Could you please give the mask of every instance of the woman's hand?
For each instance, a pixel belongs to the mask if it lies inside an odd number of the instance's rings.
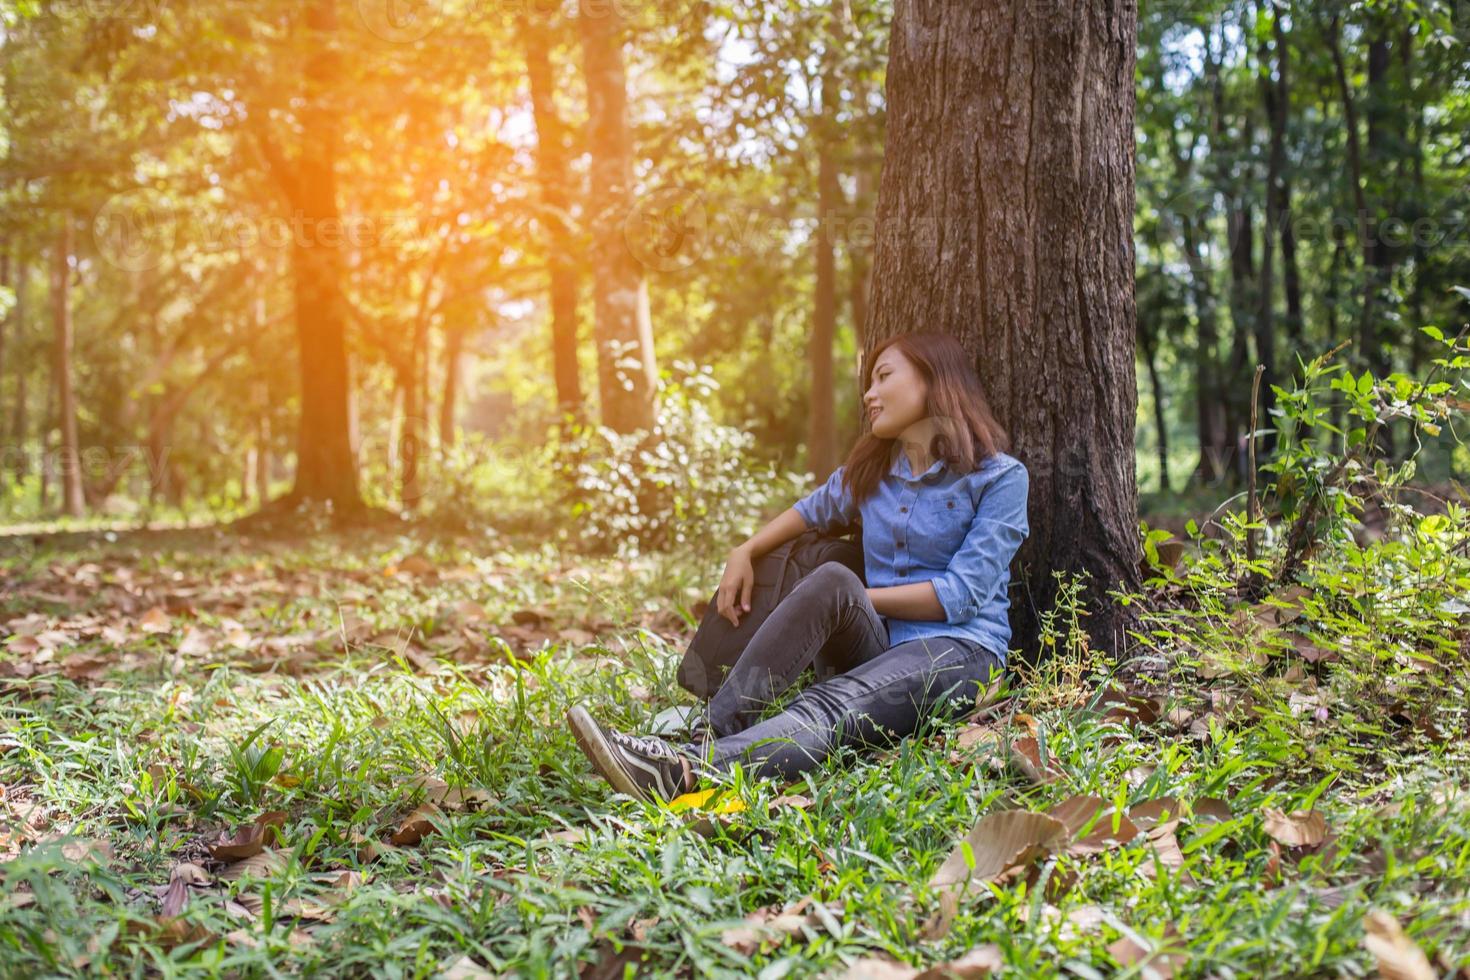
[[[738,628],[740,615],[749,611],[754,581],[753,563],[749,552],[739,546],[730,553],[721,582],[717,589],[717,612]]]

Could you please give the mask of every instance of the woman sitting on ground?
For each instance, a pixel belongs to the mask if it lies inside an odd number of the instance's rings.
[[[871,427],[827,481],[731,552],[717,594],[717,610],[734,624],[749,607],[755,559],[811,528],[831,533],[861,522],[866,584],[845,565],[828,561],[809,574],[772,610],[710,701],[690,741],[678,746],[656,737],[632,735],[602,725],[581,705],[571,708],[567,719],[581,749],[616,791],[647,800],[667,800],[696,788],[700,772],[715,778],[740,762],[748,775],[794,777],[826,760],[840,745],[871,746],[914,733],[925,719],[962,714],[976,708],[1004,668],[1010,639],[1008,586],[1010,562],[1027,534],[1028,470],[1007,452],[1009,439],[992,415],[968,354],[953,336],[924,332],[893,336],[875,351],[865,380],[864,408]],[[760,716],[810,666],[816,679],[768,719]]]

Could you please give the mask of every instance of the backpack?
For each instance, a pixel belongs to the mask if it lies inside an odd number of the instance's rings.
[[[701,622],[684,655],[677,672],[678,684],[701,699],[711,698],[743,652],[750,639],[773,610],[794,588],[801,579],[825,562],[838,561],[852,570],[865,582],[865,568],[860,525],[855,525],[856,529],[840,536],[807,529],[795,538],[753,561],[754,581],[751,596],[751,608],[740,617],[740,626],[734,626],[717,611],[717,595],[712,596]]]

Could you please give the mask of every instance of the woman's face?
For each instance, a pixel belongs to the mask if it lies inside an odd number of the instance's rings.
[[[874,365],[870,386],[864,397],[864,406],[872,425],[872,432],[877,438],[895,439],[910,426],[922,420],[926,416],[927,385],[916,366],[900,352],[895,345],[884,350]]]

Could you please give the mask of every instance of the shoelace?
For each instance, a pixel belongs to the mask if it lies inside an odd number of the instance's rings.
[[[655,736],[637,736],[621,732],[611,732],[610,738],[627,748],[639,754],[669,762],[678,762],[682,754],[666,741]]]

